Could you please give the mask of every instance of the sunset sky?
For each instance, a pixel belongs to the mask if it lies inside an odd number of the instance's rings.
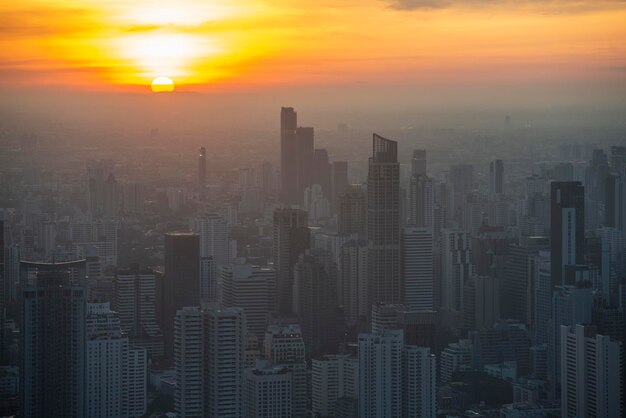
[[[1,2],[0,80],[3,90],[62,89],[84,91],[149,91],[150,81],[159,76],[172,78],[178,90],[200,91],[254,89],[283,85],[327,86],[367,82],[379,86],[398,83],[438,85],[456,85],[562,83],[602,84],[622,93],[626,91],[626,2],[615,0],[324,0],[310,1],[294,0],[20,0]]]

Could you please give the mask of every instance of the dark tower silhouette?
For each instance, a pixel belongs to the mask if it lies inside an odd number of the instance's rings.
[[[198,166],[198,188],[199,196],[200,200],[204,200],[206,196],[206,151],[205,147],[201,147],[199,151]]]
[[[298,201],[297,190],[298,181],[297,174],[298,167],[296,157],[298,148],[296,138],[297,118],[297,114],[292,107],[282,107],[281,112],[280,128],[281,154],[281,200],[283,204],[288,205],[294,204]]]
[[[22,279],[21,328],[21,369],[20,376],[22,409],[21,416],[28,417],[87,417],[86,299],[84,287],[75,285],[75,271],[85,271],[85,260],[75,262],[57,263],[42,263],[22,262],[20,266]]]
[[[373,138],[373,154],[369,160],[367,204],[368,275],[370,302],[398,303],[402,302],[400,266],[400,227],[399,164],[397,158],[397,142],[382,137],[374,133]]]
[[[550,221],[551,239],[551,269],[552,285],[568,284],[565,277],[565,265],[581,264],[584,260],[584,186],[579,182],[551,182],[551,217]]]
[[[273,251],[274,267],[276,271],[276,292],[277,310],[283,313],[292,313],[293,269],[300,255],[310,248],[310,232],[308,228],[308,216],[307,212],[300,209],[277,209],[274,211],[273,230]]]
[[[173,354],[174,320],[176,311],[187,306],[197,306],[200,301],[200,275],[199,271],[200,263],[199,236],[193,233],[183,232],[165,234],[165,275],[163,285],[162,298],[163,314],[161,327],[164,331],[165,349],[165,356],[171,359]]]

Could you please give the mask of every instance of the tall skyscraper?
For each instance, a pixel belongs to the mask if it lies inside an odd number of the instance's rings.
[[[366,193],[360,185],[348,185],[344,192],[338,199],[338,232],[342,235],[351,235],[355,234],[361,237],[365,237],[367,212]]]
[[[451,208],[451,218],[457,223],[457,227],[466,228],[465,221],[465,217],[467,201],[467,195],[473,190],[474,184],[473,166],[470,164],[459,164],[450,166],[449,181],[452,186],[453,199],[452,201],[453,205]]]
[[[202,146],[199,150],[198,165],[198,189],[199,197],[201,201],[205,199],[206,195],[206,148]]]
[[[413,151],[413,155],[411,163],[411,168],[412,176],[425,176],[427,170],[426,150],[422,149],[417,149]]]
[[[174,347],[175,379],[174,408],[178,417],[200,417],[205,416],[204,404],[205,390],[204,359],[205,355],[204,338],[204,323],[203,314],[198,307],[184,307],[176,312],[174,330]]]
[[[408,224],[423,227],[432,227],[434,224],[434,194],[433,179],[425,175],[412,176],[409,182]]]
[[[489,168],[489,195],[492,199],[503,195],[503,186],[504,168],[502,160],[498,159],[491,162]]]
[[[313,180],[314,136],[314,128],[310,127],[296,127],[296,140],[297,148],[295,158],[297,165],[296,177],[297,181],[297,188],[298,200],[295,202],[302,207],[305,189],[311,185]]]
[[[292,373],[289,368],[279,365],[274,365],[270,362],[264,361],[260,361],[255,368],[248,369],[244,372],[243,395],[243,418],[267,418],[282,417],[287,418],[292,416],[292,402],[293,396],[292,392],[293,386],[292,377]]]
[[[473,266],[471,260],[471,256],[470,237],[469,233],[453,230],[445,230],[442,232],[441,249],[441,307],[451,311],[461,312],[463,305],[463,291],[466,281],[472,277],[473,273]]]
[[[230,244],[228,224],[225,219],[218,214],[214,213],[208,213],[195,217],[191,222],[191,230],[199,235],[199,242],[200,258],[212,257],[216,264],[218,269],[230,263]]]
[[[117,271],[114,280],[114,307],[119,316],[120,325],[123,332],[129,336],[132,343],[147,348],[150,356],[154,358],[163,356],[163,334],[157,322],[156,309],[156,277],[154,271],[132,268]]]
[[[561,354],[561,416],[566,418],[585,417],[623,417],[622,402],[624,396],[624,384],[622,380],[622,373],[623,363],[621,342],[612,340],[610,337],[597,334],[594,326],[575,325],[577,326],[560,326]]]
[[[399,165],[397,157],[397,142],[382,137],[374,133],[373,138],[373,153],[369,160],[367,195],[367,223],[369,290],[370,304],[375,302],[398,303],[402,301],[402,292],[400,268],[400,214]]]
[[[321,249],[307,251],[307,253],[300,256],[294,267],[293,311],[299,317],[308,358],[336,352],[342,337],[341,320],[337,306],[337,270],[330,253]]]
[[[205,396],[207,400],[205,407],[205,416],[231,418],[242,417],[242,390],[241,386],[243,381],[246,322],[244,311],[240,308],[230,308],[222,309],[212,308],[205,312],[204,317],[205,325],[204,329],[205,363],[204,369],[205,377]]]
[[[87,408],[86,305],[86,297],[84,288],[72,284],[71,273],[72,268],[84,268],[84,261],[49,264],[28,263],[28,268],[34,276],[29,283],[25,283],[22,288],[22,307],[21,311],[22,323],[21,334],[22,342],[21,371],[20,376],[21,410],[23,417],[87,417]]]
[[[397,417],[402,416],[402,399],[403,387],[402,383],[403,373],[402,354],[404,343],[402,330],[386,330],[380,335],[372,333],[359,335],[358,344],[359,368],[359,417],[365,418],[386,417]]]
[[[368,293],[368,272],[367,255],[368,249],[366,240],[361,239],[348,241],[342,246],[340,262],[340,289],[342,289],[342,293],[339,305],[344,307],[344,317],[347,324],[352,326],[360,322],[366,322],[370,308]]]
[[[580,182],[552,182],[551,187],[551,216],[550,220],[551,230],[551,264],[553,285],[567,284],[565,274],[565,266],[584,263],[585,222],[584,207],[585,203],[584,188]]]
[[[297,174],[298,168],[298,162],[296,157],[298,148],[296,139],[297,119],[297,114],[292,107],[281,107],[280,126],[281,154],[281,190],[282,202],[287,205],[297,204],[300,200],[298,194],[298,178]]]
[[[626,147],[622,146],[611,146],[610,153],[610,166],[613,172],[622,177],[626,176]]]
[[[259,341],[263,340],[266,327],[266,320],[268,313],[274,309],[274,298],[276,274],[273,268],[253,266],[249,264],[232,263],[224,268],[221,273],[222,283],[222,304],[225,308],[234,307],[244,308],[248,332],[254,334]]]
[[[402,397],[403,401],[402,416],[404,417],[423,418],[434,418],[437,414],[436,404],[437,396],[436,384],[437,380],[436,361],[435,355],[431,353],[429,348],[409,345],[405,345],[402,355],[403,385],[403,390]]]
[[[291,393],[292,397],[291,402],[292,408],[290,417],[299,418],[306,416],[307,393],[307,384],[305,350],[305,346],[300,327],[297,325],[271,325],[267,327],[264,342],[265,358],[269,360],[276,366],[282,366],[288,369],[291,374]]]
[[[404,302],[404,304],[408,310],[433,310],[434,292],[433,257],[433,238],[432,229],[428,227],[414,227],[411,226],[403,228],[401,238],[401,256]]]
[[[276,285],[277,309],[284,313],[292,313],[293,276],[293,268],[300,255],[304,253],[306,249],[310,248],[310,232],[308,228],[308,217],[307,212],[299,209],[276,209],[274,212],[273,227],[273,253],[274,267],[276,271]]]
[[[176,387],[174,396],[176,413],[182,417],[199,417],[203,416],[220,417],[242,417],[242,390],[246,328],[244,311],[239,308],[220,309],[212,307],[205,310],[195,307],[185,307],[176,313],[175,326],[175,344],[174,351]]]
[[[355,402],[358,396],[358,392],[359,376],[358,378],[359,367],[358,358],[348,354],[339,354],[337,355],[327,355],[312,359],[312,409],[313,413],[322,416],[334,416],[335,409],[337,400],[341,398],[347,398]]]
[[[333,211],[337,211],[339,199],[344,193],[349,184],[348,171],[348,163],[345,161],[333,161],[331,169],[331,188],[332,192],[331,201],[331,206]]]
[[[325,197],[331,202],[331,165],[329,161],[328,153],[326,149],[315,149],[314,151],[312,167],[313,168],[313,172],[311,184],[319,184]]]
[[[186,306],[198,306],[200,298],[200,281],[199,236],[193,233],[180,232],[165,234],[165,274],[162,293],[163,319],[162,327],[165,339],[165,356],[171,358],[173,352],[174,318],[176,311]]]
[[[111,310],[108,303],[87,303],[87,316],[86,320],[87,342],[87,417],[140,417],[146,413],[147,399],[147,354],[145,349],[133,347],[129,344],[128,338],[122,334],[118,315]]]

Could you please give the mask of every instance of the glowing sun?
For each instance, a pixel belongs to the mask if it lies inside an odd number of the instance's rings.
[[[151,88],[153,92],[174,92],[174,83],[170,78],[166,77],[158,77],[153,80],[151,84]]]

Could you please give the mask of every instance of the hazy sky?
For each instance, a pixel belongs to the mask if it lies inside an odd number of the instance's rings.
[[[305,87],[351,85],[396,86],[400,84],[465,88],[487,86],[596,86],[616,99],[626,94],[626,2],[617,0],[279,0],[21,0],[1,2],[0,57],[2,90],[51,88],[58,89],[114,91],[148,91],[152,79],[158,76],[170,77],[180,90],[203,92],[264,89],[268,87],[298,85]]]

